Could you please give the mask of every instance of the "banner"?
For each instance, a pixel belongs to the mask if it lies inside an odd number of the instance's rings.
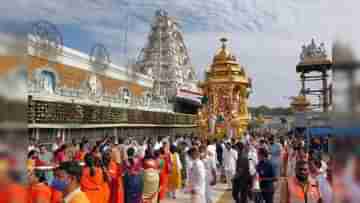
[[[182,98],[196,102],[196,103],[201,104],[202,100],[202,95],[198,92],[193,92],[188,90],[182,89],[178,89],[177,94],[177,96],[175,97]]]

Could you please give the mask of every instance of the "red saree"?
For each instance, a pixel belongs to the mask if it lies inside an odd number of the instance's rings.
[[[169,181],[170,167],[171,163],[169,154],[165,154],[167,155],[161,155],[160,157],[164,163],[160,173],[160,184],[159,199],[161,200],[165,199],[167,193],[169,189]]]
[[[109,170],[109,175],[111,179],[110,184],[110,203],[124,203],[124,191],[122,179],[122,170],[121,166],[113,161],[111,161],[109,165],[108,172]]]

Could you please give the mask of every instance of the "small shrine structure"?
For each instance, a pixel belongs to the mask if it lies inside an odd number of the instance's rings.
[[[296,72],[300,74],[301,84],[301,94],[306,97],[317,97],[319,102],[320,103],[312,104],[311,105],[313,109],[320,109],[324,112],[328,112],[331,105],[331,87],[328,83],[329,73],[331,70],[332,65],[332,61],[328,59],[328,56],[325,47],[324,43],[316,44],[314,39],[312,39],[310,44],[302,46],[302,51],[300,55],[300,61],[296,67]],[[312,84],[316,83],[320,83],[317,88]]]

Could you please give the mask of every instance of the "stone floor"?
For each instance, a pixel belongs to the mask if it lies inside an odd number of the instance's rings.
[[[189,193],[185,193],[182,191],[178,191],[176,197],[178,198],[174,199],[169,198],[162,201],[160,202],[162,203],[190,203],[190,195]],[[218,184],[214,187],[213,194],[213,201],[214,203],[223,202],[219,200],[221,199],[226,192],[226,185],[222,184]],[[229,194],[231,194],[230,192]],[[229,202],[231,202],[230,200]]]
[[[231,191],[227,190],[227,188],[225,184],[217,184],[214,188],[213,198],[213,202],[216,203],[235,203],[232,198],[231,193]],[[180,191],[178,192],[177,193],[177,198],[175,199],[169,199],[171,198],[166,199],[160,203],[190,203],[190,194],[186,193],[182,192],[184,191]],[[277,190],[274,197],[274,203],[279,203],[280,201],[280,194],[278,188]],[[251,203],[253,202],[248,202]]]

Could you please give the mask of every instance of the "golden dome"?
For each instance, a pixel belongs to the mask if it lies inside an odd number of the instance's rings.
[[[225,38],[221,38],[220,41],[222,42],[222,46],[217,52],[214,57],[214,62],[217,61],[236,61],[236,57],[232,54],[230,52],[227,48],[226,46],[226,42],[229,41]]]

